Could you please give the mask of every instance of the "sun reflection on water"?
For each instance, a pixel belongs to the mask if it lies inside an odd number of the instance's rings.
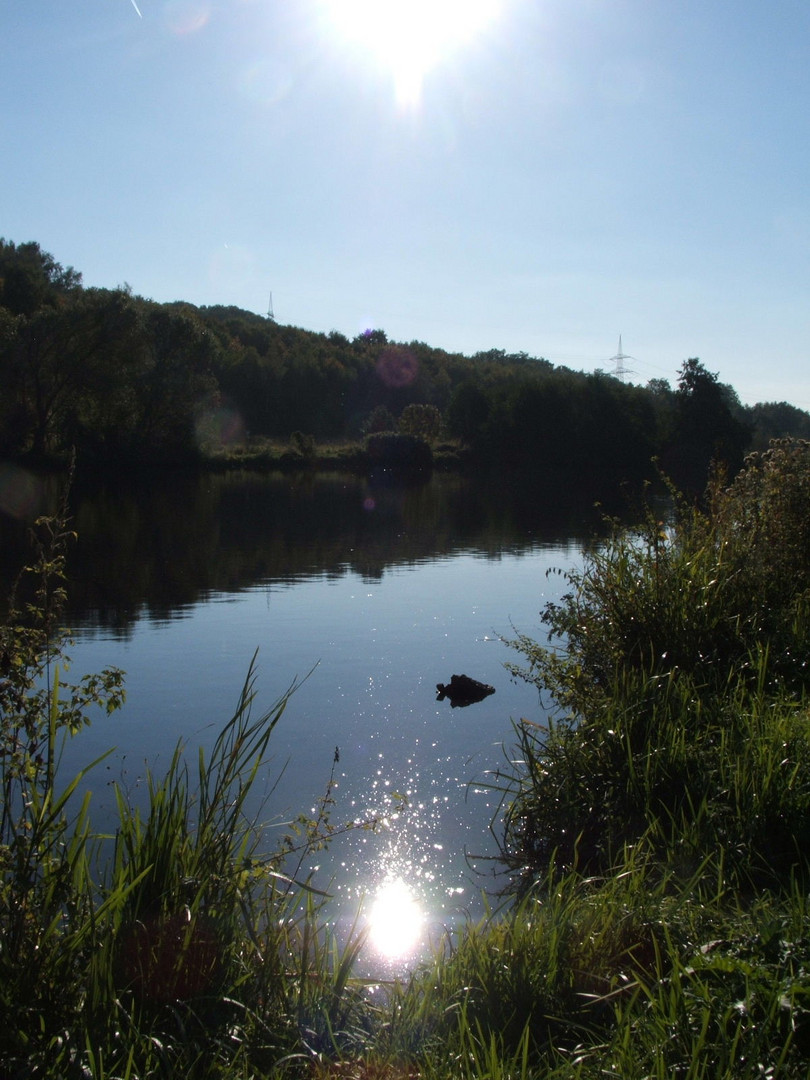
[[[419,901],[413,891],[401,877],[393,877],[385,881],[377,891],[368,914],[369,942],[379,954],[388,959],[399,959],[411,954],[420,943],[425,925],[425,914]]]

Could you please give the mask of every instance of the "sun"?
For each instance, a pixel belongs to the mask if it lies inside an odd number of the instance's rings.
[[[328,31],[346,44],[362,51],[389,74],[393,82],[397,103],[403,107],[415,106],[421,98],[422,84],[427,73],[475,39],[498,15],[502,0],[322,0]]]

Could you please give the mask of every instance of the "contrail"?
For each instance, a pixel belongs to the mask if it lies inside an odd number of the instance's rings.
[[[136,0],[131,0],[133,6],[138,16],[142,18],[142,14],[136,2]]]

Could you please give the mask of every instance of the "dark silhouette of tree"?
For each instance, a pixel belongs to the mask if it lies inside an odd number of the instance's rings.
[[[132,295],[130,289],[83,289],[78,272],[62,266],[37,244],[0,240],[0,450],[5,455],[62,455],[74,447],[79,461],[130,462],[188,460],[197,454],[196,436],[228,413],[236,440],[247,436],[288,441],[294,431],[318,442],[358,438],[400,417],[400,432],[434,439],[442,419],[447,433],[465,445],[464,457],[485,470],[582,477],[600,473],[630,479],[643,476],[655,454],[679,485],[702,490],[712,459],[736,472],[754,430],[759,448],[774,436],[810,434],[810,415],[783,403],[743,408],[734,391],[693,357],[683,364],[675,391],[660,378],[643,387],[625,384],[603,372],[586,375],[519,352],[490,349],[468,357],[419,342],[394,343],[382,329],[371,329],[350,339],[336,330],[321,335],[230,306],[195,307],[187,303],[159,304]]]
[[[759,451],[767,450],[770,440],[787,437],[810,440],[810,414],[786,402],[757,403],[746,411],[752,430],[751,449]]]
[[[64,268],[49,254],[43,251],[38,243],[32,242],[17,245],[0,237],[0,304],[14,314],[30,316],[43,306],[57,306],[60,300],[81,286],[81,275],[71,267]]]
[[[480,442],[492,410],[492,400],[476,382],[468,379],[457,386],[451,395],[447,413],[447,422],[450,432],[472,447],[476,447]]]
[[[744,454],[750,440],[750,432],[744,421],[735,414],[736,395],[719,382],[718,375],[708,371],[698,358],[690,358],[684,362],[679,372],[674,427],[664,458],[665,467],[677,484],[689,490],[700,491],[705,487],[712,462],[734,475],[741,466]]]

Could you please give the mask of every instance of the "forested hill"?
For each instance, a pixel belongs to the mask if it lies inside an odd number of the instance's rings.
[[[583,374],[534,357],[495,350],[470,356],[449,353],[420,342],[396,343],[378,328],[351,339],[337,332],[324,334],[291,327],[230,306],[198,307],[182,302],[161,304],[133,295],[129,289],[84,288],[79,272],[62,266],[37,244],[0,240],[0,457],[57,460],[73,448],[81,465],[192,461],[219,447],[293,440],[296,445],[357,440],[377,431],[399,431],[434,443],[451,440],[463,448],[468,459],[493,469],[601,473],[630,478],[646,474],[655,456],[680,483],[703,483],[710,458],[719,457],[735,470],[746,451],[784,434],[810,438],[810,415],[785,403],[742,406],[735,392],[695,359],[684,360],[676,388],[657,378],[644,387],[625,384],[607,373]]]

